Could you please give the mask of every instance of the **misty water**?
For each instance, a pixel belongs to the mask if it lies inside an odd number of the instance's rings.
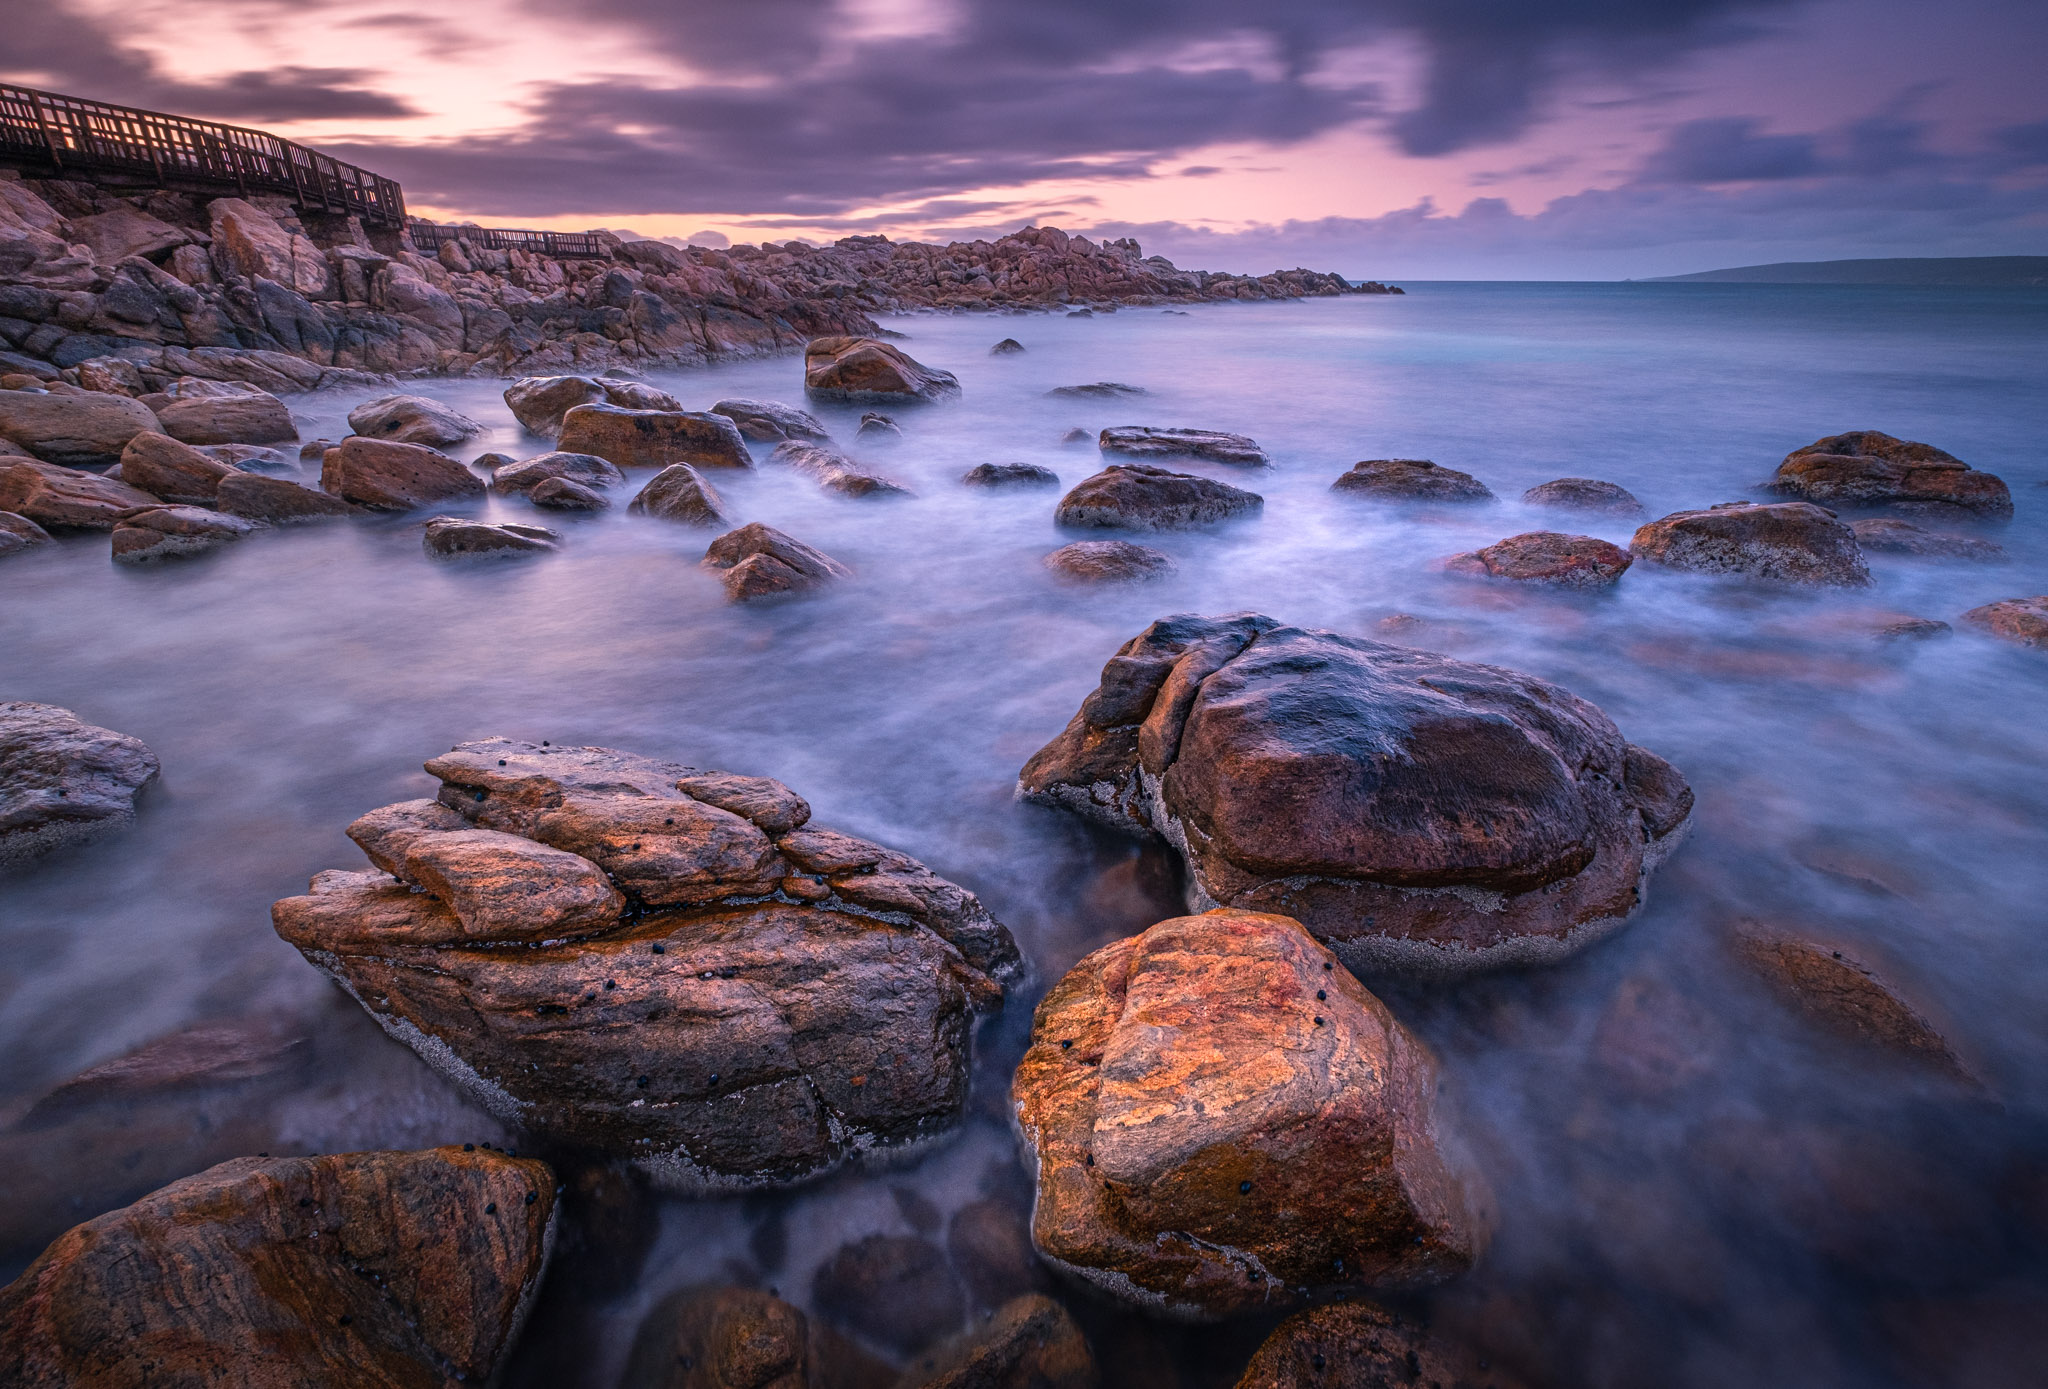
[[[1881,643],[1857,625],[1872,610],[1951,620],[1984,601],[2048,591],[2048,293],[1683,285],[1417,285],[1404,297],[1067,316],[919,316],[890,321],[915,357],[960,375],[959,401],[899,414],[905,438],[855,452],[916,490],[911,500],[844,500],[777,464],[713,478],[737,519],[767,521],[852,566],[857,580],[806,602],[734,608],[698,563],[709,534],[624,513],[570,518],[497,497],[466,510],[560,529],[560,555],[452,565],[423,556],[417,515],[265,533],[204,560],[133,571],[110,565],[105,536],[69,539],[0,568],[0,698],[48,701],[149,743],[165,767],[133,828],[0,881],[0,1126],[70,1075],[197,1022],[264,1018],[311,1040],[292,1086],[209,1100],[200,1125],[274,1154],[476,1141],[538,1149],[471,1107],[273,935],[267,910],[322,868],[365,866],[341,830],[364,810],[433,790],[419,763],[460,741],[494,735],[604,746],[786,780],[826,824],[900,848],[974,891],[1016,935],[1034,975],[981,1030],[969,1120],[958,1138],[903,1165],[848,1172],[782,1194],[689,1202],[594,1178],[572,1188],[556,1266],[507,1376],[514,1385],[615,1383],[642,1313],[672,1289],[709,1280],[765,1287],[806,1306],[817,1266],[860,1235],[938,1230],[967,1201],[1028,1191],[1007,1116],[1007,1085],[1039,994],[1087,951],[1178,911],[1177,872],[1161,851],[1013,801],[1018,766],[1066,723],[1116,646],[1160,614],[1246,610],[1374,638],[1395,613],[1420,618],[1389,639],[1533,672],[1590,699],[1691,780],[1697,824],[1626,931],[1553,969],[1379,992],[1439,1052],[1455,1117],[1494,1196],[1498,1228],[1474,1272],[1412,1304],[1506,1370],[1559,1385],[1979,1385],[2037,1359],[2048,1308],[2048,656],[1974,634]],[[1867,592],[1789,592],[1637,567],[1609,592],[1559,595],[1442,575],[1436,560],[1528,529],[1582,530],[1626,545],[1633,523],[1526,509],[1520,492],[1555,476],[1603,477],[1634,490],[1652,515],[1750,496],[1789,449],[1860,427],[1936,444],[2013,485],[2002,566],[1874,556]],[[964,489],[957,477],[978,462],[1044,463],[1071,486],[1101,464],[1061,434],[1128,422],[1248,432],[1274,457],[1269,471],[1186,465],[1264,494],[1262,516],[1214,531],[1141,538],[1179,561],[1174,578],[1090,591],[1055,584],[1039,559],[1060,543],[1051,491]],[[1943,1031],[1977,1084],[1834,1038],[1785,1006],[1728,947],[1746,918],[1838,943],[1884,971]],[[61,1127],[0,1133],[0,1228],[16,1241],[7,1277],[52,1233],[133,1196]],[[1152,1324],[1068,1290],[1113,1384],[1231,1384],[1269,1321],[1193,1330]],[[1360,458],[1427,457],[1488,482],[1498,505],[1399,509],[1333,496],[1329,482]],[[693,409],[733,395],[803,402],[797,358],[647,376]],[[455,453],[533,455],[490,380],[417,383],[492,427]],[[293,398],[302,436],[339,438],[360,391]],[[1048,398],[1048,388],[1110,379],[1150,391],[1127,403]],[[848,442],[858,410],[817,411]]]

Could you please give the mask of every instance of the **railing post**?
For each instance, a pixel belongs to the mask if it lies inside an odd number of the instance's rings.
[[[62,155],[51,124],[45,114],[39,92],[30,91],[29,95],[37,123],[42,133],[54,166],[61,171],[64,167]]]

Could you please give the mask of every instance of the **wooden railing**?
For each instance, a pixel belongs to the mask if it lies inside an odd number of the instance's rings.
[[[439,224],[415,218],[408,222],[407,231],[415,247],[423,254],[434,255],[443,244],[461,240],[473,248],[509,250],[516,248],[549,258],[605,258],[611,255],[612,239],[592,232],[570,233],[536,230],[486,228],[464,225]]]
[[[0,162],[89,178],[110,176],[188,191],[287,194],[305,208],[358,215],[366,225],[396,229],[406,224],[403,194],[398,183],[264,132],[0,84]]]

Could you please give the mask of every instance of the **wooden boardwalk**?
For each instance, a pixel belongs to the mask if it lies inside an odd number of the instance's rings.
[[[520,249],[548,258],[607,258],[611,253],[611,240],[594,233],[569,233],[535,230],[522,230],[433,223],[422,219],[411,219],[407,232],[420,253],[431,256],[444,244],[460,240],[477,249]]]

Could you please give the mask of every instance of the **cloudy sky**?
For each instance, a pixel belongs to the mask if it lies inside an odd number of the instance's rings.
[[[373,0],[26,0],[0,24],[0,77],[72,94],[267,127],[402,180],[414,212],[499,225],[612,228],[714,243],[872,232],[923,239],[991,234],[1035,222],[1139,239],[1184,264],[1258,271],[1297,264],[1385,278],[1621,278],[1765,261],[1860,256],[2048,253],[2048,0],[723,0],[469,0],[429,12]]]

